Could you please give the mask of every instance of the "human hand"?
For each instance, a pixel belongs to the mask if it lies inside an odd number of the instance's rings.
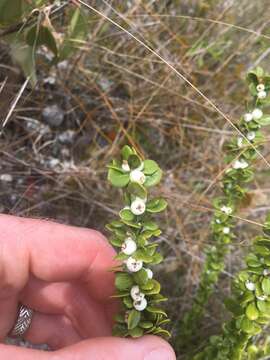
[[[137,340],[110,337],[114,314],[117,310],[117,303],[109,297],[114,293],[114,274],[107,270],[114,265],[114,251],[101,234],[93,230],[78,228],[57,224],[53,222],[18,218],[0,214],[0,339],[2,343],[16,321],[18,305],[19,302],[34,310],[34,315],[32,323],[24,338],[35,344],[44,343],[48,344],[54,351],[46,352],[0,344],[0,358],[16,360],[127,360],[175,360],[175,355],[170,346],[163,339],[153,336],[146,336]]]

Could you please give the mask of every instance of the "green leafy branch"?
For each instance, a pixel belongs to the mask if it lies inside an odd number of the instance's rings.
[[[121,311],[116,317],[116,324],[113,331],[116,336],[124,336],[139,337],[145,334],[154,334],[169,337],[170,333],[162,327],[169,322],[166,312],[158,305],[167,299],[160,294],[161,287],[158,281],[153,278],[153,272],[151,268],[155,265],[161,263],[163,259],[162,255],[158,252],[158,243],[151,239],[161,234],[158,224],[152,219],[153,214],[159,213],[166,209],[167,203],[163,198],[157,197],[152,199],[148,199],[148,189],[161,181],[162,171],[154,160],[142,160],[134,148],[125,145],[121,152],[121,160],[113,160],[109,166],[108,179],[113,186],[123,189],[124,206],[119,213],[119,219],[113,221],[105,227],[111,232],[110,243],[119,250],[116,258],[120,263],[114,270],[116,274],[115,284],[117,291],[115,297],[121,299]]]
[[[253,244],[245,261],[246,265],[245,269],[239,272],[236,277],[233,284],[233,296],[225,300],[225,305],[232,314],[232,319],[223,326],[223,335],[211,337],[209,345],[200,353],[195,356],[193,360],[210,360],[214,359],[221,360],[238,360],[247,359],[249,360],[256,359],[260,352],[258,346],[253,345],[254,337],[259,335],[263,330],[263,328],[270,325],[270,215],[268,215],[264,227],[264,235],[258,236],[254,239]]]
[[[235,236],[233,232],[236,222],[234,217],[241,203],[246,196],[248,191],[246,184],[251,182],[254,175],[254,171],[252,165],[258,154],[257,149],[264,143],[264,137],[260,129],[262,127],[270,124],[270,116],[263,113],[263,107],[269,103],[268,95],[270,88],[270,76],[264,73],[263,69],[258,68],[254,71],[251,71],[247,76],[250,91],[253,97],[252,101],[247,106],[246,112],[241,118],[237,126],[244,136],[238,136],[229,141],[226,147],[227,155],[225,159],[228,167],[221,181],[222,184],[223,196],[217,198],[212,202],[215,210],[211,225],[211,231],[212,245],[206,247],[204,251],[205,259],[204,265],[200,279],[199,286],[191,310],[186,313],[180,325],[177,342],[180,349],[188,345],[196,333],[198,324],[204,313],[205,308],[217,282],[220,274],[224,268],[224,259],[229,250],[229,245]]]

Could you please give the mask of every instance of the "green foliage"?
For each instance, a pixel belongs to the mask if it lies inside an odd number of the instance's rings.
[[[213,204],[215,210],[211,225],[211,232],[212,244],[205,249],[205,260],[204,265],[200,279],[200,283],[191,310],[185,314],[184,318],[181,322],[177,342],[180,350],[190,345],[191,339],[195,336],[198,324],[204,313],[204,309],[224,267],[224,259],[229,250],[228,244],[230,244],[234,237],[233,230],[236,224],[234,216],[245,197],[248,191],[246,184],[253,180],[254,172],[252,165],[257,156],[256,150],[260,147],[264,138],[260,130],[261,126],[269,125],[269,115],[263,114],[262,108],[270,102],[268,95],[270,88],[270,77],[260,68],[258,68],[248,74],[247,79],[253,99],[247,105],[246,114],[242,116],[237,125],[243,136],[238,136],[229,141],[226,147],[227,151],[227,155],[225,159],[228,167],[222,179],[222,184],[223,196],[218,198],[214,199]],[[242,326],[251,333],[259,331],[258,324],[254,325],[253,321],[259,316],[256,311],[255,304],[251,304],[245,309],[246,313]],[[248,263],[253,269],[253,273],[255,268],[260,271],[261,263],[252,253],[248,259]],[[268,246],[256,246],[256,252],[262,256],[269,256],[269,250]],[[270,279],[264,279],[260,285],[265,294],[270,293]],[[259,91],[265,91],[264,98],[259,98]],[[267,228],[265,224],[266,232]]]
[[[157,243],[151,241],[153,237],[159,236],[161,232],[157,223],[151,218],[152,214],[164,211],[168,204],[162,197],[148,199],[148,193],[147,186],[152,186],[160,181],[162,172],[157,163],[152,160],[143,160],[137,153],[135,149],[125,145],[121,152],[121,160],[113,160],[108,167],[108,179],[113,186],[123,189],[125,202],[125,207],[119,211],[119,219],[112,222],[105,227],[112,233],[110,243],[120,250],[115,258],[123,263],[117,267],[115,284],[117,292],[115,296],[123,300],[121,311],[115,318],[116,322],[113,333],[118,336],[140,337],[144,334],[152,334],[169,337],[169,332],[162,327],[168,323],[167,314],[158,305],[167,299],[160,294],[161,287],[158,281],[153,278],[153,274],[149,267],[160,263],[163,259],[157,248]]]
[[[270,265],[269,261],[270,241],[270,236],[259,236],[254,239],[253,244],[246,259],[246,268],[237,274],[233,284],[233,298],[226,302],[226,308],[232,312],[232,319],[223,326],[223,333],[219,336],[215,336],[211,338],[208,346],[200,353],[195,356],[193,360],[204,359],[210,360],[212,359],[229,360],[256,359],[255,355],[259,352],[259,348],[254,345],[255,337],[263,331],[263,327],[270,325]],[[261,251],[262,246],[266,251]]]
[[[66,10],[60,4],[60,9],[64,9],[68,15],[69,21],[66,32],[62,40],[52,23],[54,18],[52,14],[57,11],[59,6],[56,1],[32,0],[2,0],[0,4],[0,28],[5,40],[11,45],[11,54],[13,58],[21,67],[25,75],[29,78],[34,86],[37,80],[36,73],[37,50],[43,45],[51,53],[52,57],[51,64],[54,64],[65,59],[73,54],[78,47],[78,42],[83,41],[87,35],[87,19],[82,9],[78,6],[75,10],[71,4]]]

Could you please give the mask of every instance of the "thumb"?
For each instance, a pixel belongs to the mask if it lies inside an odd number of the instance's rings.
[[[146,336],[137,340],[108,337],[109,338],[98,338],[84,341],[57,351],[55,352],[45,352],[29,349],[14,347],[15,346],[0,345],[0,350],[1,358],[5,359],[20,360],[36,360],[37,358],[40,360],[89,360],[87,359],[96,360],[150,360],[174,360],[176,359],[174,351],[167,342],[158,337],[152,336]]]
[[[87,359],[96,360],[141,360],[174,360],[176,359],[174,351],[168,343],[159,337],[153,336],[145,336],[139,339],[126,339],[113,337],[103,338],[98,338],[81,342],[68,348],[63,349],[57,352],[63,354],[58,359],[69,360],[89,360]]]

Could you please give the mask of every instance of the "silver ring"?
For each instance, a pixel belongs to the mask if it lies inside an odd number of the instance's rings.
[[[9,336],[12,337],[18,338],[22,338],[23,336],[29,328],[31,324],[33,317],[34,313],[32,309],[28,308],[20,303],[18,314],[18,317],[16,322],[12,330],[10,331]]]

